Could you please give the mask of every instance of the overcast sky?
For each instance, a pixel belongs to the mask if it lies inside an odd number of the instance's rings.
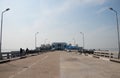
[[[74,43],[74,39],[76,44],[79,44],[79,46],[82,46],[82,36],[79,32],[83,32],[85,36],[85,48],[117,48],[117,39],[116,24],[115,13],[109,10],[108,8],[111,7],[118,11],[119,21],[120,19],[120,0],[0,0],[0,12],[4,11],[7,7],[11,9],[9,11],[4,13],[3,33],[2,48],[3,49],[12,49],[27,48],[33,49],[35,45],[35,33],[39,31],[39,34],[37,34],[37,46],[39,46],[44,43],[61,42]]]

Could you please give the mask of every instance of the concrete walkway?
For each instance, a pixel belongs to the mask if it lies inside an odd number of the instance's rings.
[[[60,64],[59,59],[60,56],[59,52],[47,52],[49,53],[44,53],[39,55],[26,58],[17,60],[15,61],[8,62],[6,63],[0,64],[0,78],[57,78],[61,77],[59,75],[60,71],[58,70],[60,69],[59,66],[60,68],[59,64],[60,66],[59,62]]]
[[[6,63],[0,64],[0,78],[120,78],[120,63],[117,63],[105,60],[93,58],[93,57],[76,54],[75,52],[66,53],[68,52],[60,51],[54,51],[56,52],[51,52],[45,53],[35,56],[29,57],[22,59],[17,60],[8,62]]]
[[[116,63],[105,60],[97,59],[92,57],[81,55],[80,55],[73,53],[67,53],[63,52],[65,53],[61,53],[60,58],[61,63],[60,61],[61,78],[120,78],[120,63]]]

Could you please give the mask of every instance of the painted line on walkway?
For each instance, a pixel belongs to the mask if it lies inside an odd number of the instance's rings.
[[[37,61],[29,66],[27,67],[29,68],[24,68],[20,71],[16,73],[13,75],[9,76],[9,78],[13,78],[18,75],[24,72],[32,67],[37,64],[41,61],[42,64],[43,60],[44,60],[49,57],[48,56],[47,54],[45,57],[40,60]]]

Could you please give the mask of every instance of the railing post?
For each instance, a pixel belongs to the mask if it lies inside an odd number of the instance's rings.
[[[10,59],[9,53],[7,53],[7,59]]]

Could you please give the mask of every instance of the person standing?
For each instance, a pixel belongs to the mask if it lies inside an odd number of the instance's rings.
[[[23,53],[23,49],[21,47],[20,49],[20,57],[22,57]]]
[[[26,54],[29,54],[29,50],[30,49],[26,48]]]

